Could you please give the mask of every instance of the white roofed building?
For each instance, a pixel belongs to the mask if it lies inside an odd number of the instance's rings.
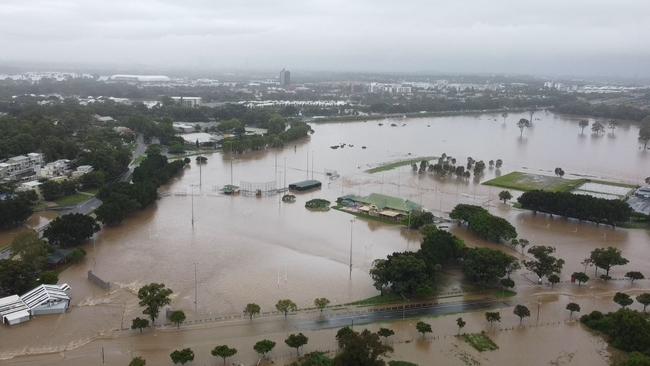
[[[57,314],[65,313],[69,307],[71,299],[69,295],[70,286],[66,284],[60,285],[41,285],[28,292],[21,296],[13,295],[4,298],[0,298],[0,314],[3,324],[12,325],[18,324],[29,320],[33,317],[38,315]]]

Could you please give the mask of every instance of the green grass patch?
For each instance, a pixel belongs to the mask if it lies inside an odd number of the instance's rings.
[[[402,297],[396,294],[392,293],[387,293],[383,295],[379,295],[357,301],[346,304],[344,305],[372,306],[381,305],[402,302],[405,300]]]
[[[480,352],[497,350],[499,348],[486,334],[482,333],[473,333],[471,334],[463,334],[463,339],[477,350]]]
[[[79,192],[75,194],[60,198],[53,202],[60,207],[74,206],[84,202],[92,198],[94,195]]]
[[[376,173],[391,170],[396,168],[414,163],[418,164],[419,168],[419,163],[423,160],[432,161],[430,160],[438,159],[438,157],[430,156],[426,156],[422,157],[417,157],[386,163],[381,164],[374,168],[369,169],[364,172],[369,173]]]
[[[517,293],[517,292],[510,290],[497,290],[495,294],[496,298],[507,298],[515,296]]]
[[[556,192],[569,192],[590,180],[586,179],[567,179],[558,177],[518,172],[511,172],[511,173],[498,177],[483,183],[485,185],[511,189],[522,191],[541,190]]]

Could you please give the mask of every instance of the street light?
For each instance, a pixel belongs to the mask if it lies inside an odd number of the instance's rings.
[[[194,224],[195,220],[194,215],[194,189],[196,185],[197,184],[190,184],[191,188],[191,220],[192,228],[194,228]]]
[[[356,218],[354,218],[350,220],[351,227],[350,225],[350,242],[349,261],[349,277],[351,280],[352,270],[352,260],[353,240],[353,223],[355,222]]]

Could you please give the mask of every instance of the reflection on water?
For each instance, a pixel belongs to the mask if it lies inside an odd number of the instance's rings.
[[[494,116],[462,116],[404,120],[404,127],[379,126],[375,123],[353,122],[315,125],[312,139],[281,150],[271,150],[233,157],[216,154],[209,156],[199,183],[199,170],[194,161],[183,175],[161,189],[164,197],[151,207],[132,216],[123,225],[103,229],[89,246],[86,262],[63,271],[60,278],[71,285],[74,306],[70,313],[60,317],[43,317],[11,331],[16,336],[1,348],[53,342],[31,337],[46,328],[64,334],[58,341],[93,335],[96,330],[118,328],[140,312],[134,295],[140,285],[153,281],[162,282],[174,290],[173,307],[192,315],[196,288],[197,310],[200,314],[240,313],[246,303],[255,302],[268,312],[279,298],[291,298],[301,306],[310,306],[316,297],[328,297],[335,305],[377,294],[367,273],[373,260],[393,252],[419,249],[419,234],[398,227],[358,219],[352,228],[352,279],[349,278],[350,244],[350,216],[339,211],[311,212],[304,208],[305,201],[317,197],[335,201],[339,195],[351,193],[363,195],[376,192],[408,198],[437,213],[447,213],[458,203],[480,204],[513,222],[521,235],[535,244],[554,245],[566,261],[565,274],[581,269],[580,261],[594,248],[607,245],[618,246],[630,260],[630,268],[642,268],[650,264],[648,232],[607,228],[513,209],[497,201],[498,189],[456,179],[439,179],[427,174],[418,175],[408,166],[375,174],[366,174],[364,170],[383,162],[411,157],[438,155],[445,152],[463,162],[470,156],[477,160],[504,159],[502,170],[487,169],[483,181],[514,170],[551,171],[560,165],[568,174],[585,174],[628,181],[638,181],[648,166],[647,156],[638,152],[637,126],[617,129],[615,140],[581,135],[576,120],[541,112],[534,128],[528,129],[521,140],[515,122],[523,116],[511,115],[505,125],[493,121]],[[313,176],[323,182],[322,190],[297,195],[296,203],[282,203],[277,196],[258,198],[241,196],[231,197],[218,194],[218,189],[229,182],[276,182],[279,187]],[[108,294],[87,282],[85,275],[89,268],[116,287]],[[452,229],[470,245],[498,246],[483,242],[461,228]],[[331,180],[324,173],[326,169],[337,171],[343,177]],[[194,190],[194,227],[191,221],[192,212],[191,185],[200,184]],[[329,146],[343,142],[355,146],[332,150]],[[459,287],[456,279],[446,286]],[[622,270],[613,269],[613,276],[619,276]]]

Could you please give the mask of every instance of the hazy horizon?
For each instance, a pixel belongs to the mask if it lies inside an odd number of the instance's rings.
[[[645,40],[650,36],[650,2],[639,0],[606,1],[602,0],[551,0],[541,3],[505,0],[450,2],[415,0],[399,3],[384,0],[332,1],[280,1],[190,0],[186,1],[156,0],[133,1],[63,0],[55,2],[40,0],[5,0],[0,6],[0,46],[3,50],[0,63],[13,66],[34,64],[79,66],[131,70],[278,70],[283,67],[306,71],[359,72],[444,73],[598,76],[634,78],[650,78],[650,51]]]

